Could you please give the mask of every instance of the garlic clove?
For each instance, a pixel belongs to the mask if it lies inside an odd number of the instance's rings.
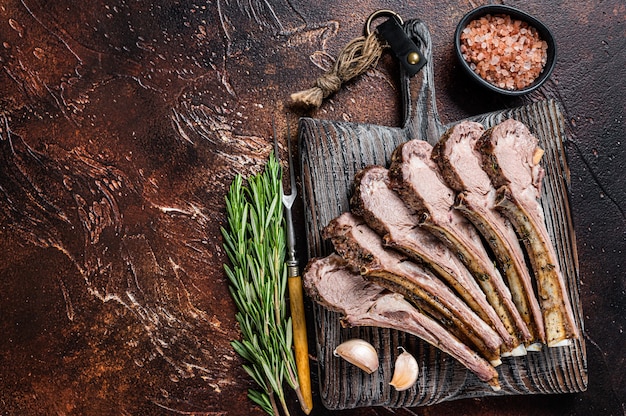
[[[368,342],[361,339],[352,339],[344,342],[335,348],[333,354],[342,358],[366,372],[370,374],[377,370],[379,366],[378,355],[373,346]]]
[[[394,373],[392,379],[389,384],[394,387],[398,391],[403,391],[409,389],[416,383],[419,373],[419,367],[417,362],[413,355],[404,350],[396,359]]]

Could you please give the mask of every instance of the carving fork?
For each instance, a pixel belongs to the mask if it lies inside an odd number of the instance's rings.
[[[299,263],[296,253],[296,243],[292,212],[292,207],[297,195],[296,182],[291,149],[291,144],[289,128],[289,122],[287,122],[287,136],[288,158],[290,181],[290,193],[286,194],[281,186],[286,228],[286,240],[287,246],[286,261],[288,273],[288,285],[293,331],[294,350],[299,383],[302,399],[301,407],[306,414],[310,413],[313,406],[306,325],[302,281],[299,269]],[[274,120],[273,119],[274,149],[276,158],[279,159],[278,144]]]

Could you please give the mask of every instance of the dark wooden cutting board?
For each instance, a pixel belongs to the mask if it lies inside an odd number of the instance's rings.
[[[523,357],[504,358],[498,369],[502,390],[496,393],[448,355],[413,336],[401,332],[376,328],[341,328],[338,314],[316,305],[314,322],[319,363],[319,388],[324,405],[332,410],[366,406],[411,407],[470,397],[497,395],[577,392],[587,390],[587,366],[584,339],[576,340],[570,347],[545,348],[540,352],[533,352]],[[415,20],[405,23],[405,30],[421,48],[429,63],[413,81],[403,76],[403,95],[406,124],[401,128],[388,127],[304,118],[300,120],[299,133],[305,220],[309,258],[328,255],[332,250],[330,243],[322,239],[321,231],[329,221],[349,209],[350,188],[355,174],[365,166],[373,164],[388,166],[391,153],[401,143],[413,138],[420,138],[434,144],[448,126],[442,125],[436,111],[430,34],[423,23]],[[536,136],[545,152],[542,163],[546,171],[541,198],[548,230],[556,247],[561,267],[565,275],[577,323],[583,334],[583,324],[579,293],[579,281],[575,239],[570,214],[568,196],[569,174],[563,144],[566,139],[563,117],[556,101],[546,101],[483,115],[472,119],[490,127],[507,118],[513,118],[525,123]],[[379,370],[369,375],[333,355],[334,348],[342,342],[355,337],[369,340],[378,352],[381,364]],[[400,351],[401,346],[416,356],[420,367],[420,375],[416,385],[410,390],[398,393],[389,385],[395,360]]]

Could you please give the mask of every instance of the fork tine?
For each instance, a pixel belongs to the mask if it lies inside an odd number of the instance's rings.
[[[287,134],[288,158],[290,181],[290,194],[285,194],[284,187],[284,183],[281,187],[281,200],[286,209],[291,209],[297,195],[296,187],[295,172],[293,166],[293,162],[291,150],[289,126],[287,122]],[[276,130],[275,119],[272,114],[272,124],[274,144],[274,155],[283,170],[279,151],[278,138]]]
[[[295,175],[295,171],[293,163],[292,153],[291,146],[291,140],[290,127],[289,118],[287,114],[287,134],[288,156],[288,160],[290,175],[290,192],[289,196],[291,196],[295,199],[297,192]]]

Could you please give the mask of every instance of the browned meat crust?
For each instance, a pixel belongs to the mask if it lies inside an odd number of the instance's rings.
[[[538,300],[534,292],[531,276],[526,265],[522,248],[512,225],[496,208],[496,191],[487,175],[482,168],[482,157],[475,147],[484,132],[483,126],[478,123],[465,121],[457,124],[449,129],[434,147],[432,157],[438,166],[443,178],[450,187],[458,192],[455,207],[469,220],[474,224],[491,248],[501,272],[506,279],[514,302],[532,335],[532,341],[545,344],[545,330]]]
[[[544,170],[535,159],[538,141],[522,123],[514,120],[508,120],[485,132],[479,141],[478,147],[483,156],[482,164],[497,191],[497,207],[511,220],[527,249],[537,283],[545,327],[548,346],[557,346],[567,344],[568,340],[579,337],[578,327],[575,322],[564,277],[561,271],[556,254],[545,224],[543,210],[539,201]]]
[[[512,300],[510,291],[488,255],[476,230],[458,211],[453,208],[455,192],[446,185],[441,177],[435,164],[431,159],[432,145],[420,140],[411,140],[399,146],[393,153],[390,174],[392,188],[397,191],[407,206],[414,210],[420,219],[420,225],[428,229],[457,254],[472,273],[485,293],[487,298],[514,339],[514,343],[506,345],[511,350],[532,339],[530,332]]]
[[[426,303],[428,311],[433,310],[461,334],[472,342],[480,353],[492,362],[499,362],[500,348],[502,340],[494,330],[478,316],[438,278],[420,266],[408,260],[397,251],[384,248],[380,237],[359,217],[347,212],[332,220],[324,230],[324,237],[331,240],[335,249],[352,267],[356,268],[367,278],[374,278],[378,284],[395,291],[402,290],[402,294],[418,305]]]
[[[368,166],[356,174],[351,202],[351,208],[354,213],[363,217],[367,224],[381,236],[385,245],[404,252],[414,260],[425,266],[451,286],[462,299],[486,322],[490,324],[503,339],[511,343],[510,335],[474,278],[464,265],[450,249],[427,230],[419,226],[418,219],[390,187],[387,169],[380,166]]]
[[[494,390],[499,390],[498,375],[495,369],[483,358],[448,332],[442,325],[420,312],[396,293],[390,293],[381,287],[364,279],[358,272],[353,271],[346,261],[335,253],[325,258],[313,259],[307,266],[303,274],[303,281],[305,289],[312,298],[329,309],[341,313],[343,325],[352,326],[373,326],[398,330],[415,335],[453,357],[475,374],[481,380],[491,385]],[[348,292],[352,296],[344,296]]]

